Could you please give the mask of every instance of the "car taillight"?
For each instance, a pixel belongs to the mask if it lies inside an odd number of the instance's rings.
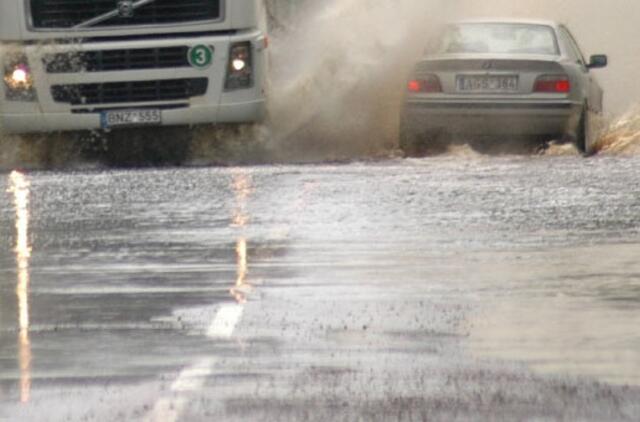
[[[431,75],[420,79],[414,79],[409,81],[407,87],[409,92],[416,93],[438,93],[442,92],[442,87],[439,79],[437,75]]]
[[[561,75],[546,75],[538,78],[535,83],[534,88],[534,92],[539,93],[569,93],[571,90],[571,83],[567,76]]]

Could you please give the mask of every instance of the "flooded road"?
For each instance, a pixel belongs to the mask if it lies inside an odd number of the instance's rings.
[[[372,420],[638,420],[640,416],[640,264],[636,258],[640,252],[640,156],[604,156],[587,159],[572,155],[490,157],[465,150],[434,158],[331,165],[56,173],[5,173],[0,180],[0,421],[116,420],[121,421]]]

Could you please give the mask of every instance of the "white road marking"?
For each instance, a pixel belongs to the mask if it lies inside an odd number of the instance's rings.
[[[164,397],[158,400],[145,422],[176,422],[183,413],[188,401],[186,397],[181,394],[200,391],[204,385],[208,377],[212,375],[216,361],[214,358],[205,358],[181,371],[170,387],[171,393],[178,394],[174,397]],[[218,311],[207,331],[207,337],[215,339],[230,339],[242,317],[244,306],[240,304],[222,305]]]
[[[208,376],[212,375],[212,371],[215,364],[215,359],[204,359],[187,368],[182,371],[174,382],[171,387],[171,392],[191,392],[200,390],[203,386]]]
[[[150,415],[146,418],[146,422],[173,422],[177,421],[187,403],[187,399],[183,397],[178,397],[176,398],[163,398],[157,401]]]
[[[232,337],[234,331],[242,316],[244,309],[243,305],[237,304],[232,305],[225,305],[220,308],[215,317],[207,332],[207,336],[211,338],[224,339],[228,339]]]

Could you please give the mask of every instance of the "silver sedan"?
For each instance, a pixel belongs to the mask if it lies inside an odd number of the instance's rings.
[[[592,129],[593,117],[603,112],[603,92],[590,70],[607,66],[607,55],[594,55],[587,62],[572,34],[564,25],[549,21],[477,20],[459,22],[448,25],[428,53],[417,65],[408,83],[406,99],[402,112],[400,136],[401,148],[410,156],[419,154],[431,145],[436,145],[448,137],[526,137],[541,140],[559,139],[573,141],[582,152],[592,152],[595,143]]]

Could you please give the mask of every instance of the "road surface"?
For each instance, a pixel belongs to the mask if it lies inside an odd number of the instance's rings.
[[[640,157],[514,156],[481,156],[468,151],[434,158],[334,165],[225,168],[12,173],[0,174],[0,421],[350,421],[527,420],[640,421],[640,331]]]

